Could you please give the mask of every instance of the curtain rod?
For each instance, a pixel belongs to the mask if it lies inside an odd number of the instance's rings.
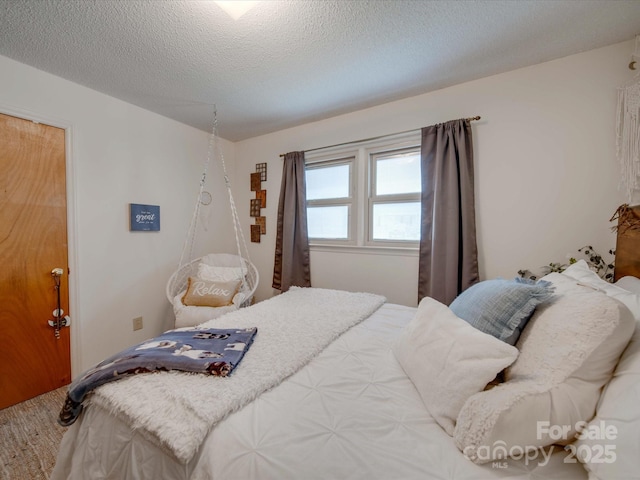
[[[351,141],[333,145],[305,150],[304,149],[304,153],[306,153],[324,149],[336,147],[365,142],[372,141],[395,135],[399,135],[416,131],[421,130],[418,129],[405,130],[407,131],[397,132],[392,134],[388,134],[370,138],[353,141]],[[481,119],[481,116],[475,116],[463,119],[469,121],[476,121]],[[286,154],[280,154],[279,157],[284,157]]]

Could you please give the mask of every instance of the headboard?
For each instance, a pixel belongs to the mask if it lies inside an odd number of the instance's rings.
[[[618,219],[616,250],[615,258],[614,281],[625,276],[634,276],[640,278],[640,205],[631,207],[626,204],[620,206],[612,218],[612,220]]]

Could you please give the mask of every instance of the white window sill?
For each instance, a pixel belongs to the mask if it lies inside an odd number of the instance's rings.
[[[312,251],[346,254],[357,254],[380,255],[419,257],[419,247],[405,247],[383,246],[366,246],[344,245],[320,244],[310,244],[310,250]]]

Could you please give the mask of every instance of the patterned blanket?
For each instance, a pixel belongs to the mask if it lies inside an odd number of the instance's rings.
[[[78,377],[69,387],[66,400],[58,419],[58,423],[63,426],[68,426],[74,423],[82,411],[82,403],[88,393],[103,384],[141,373],[176,370],[225,377],[229,375],[240,361],[253,341],[257,327],[238,329],[195,329],[191,328],[168,331],[161,335],[125,350],[105,360]]]

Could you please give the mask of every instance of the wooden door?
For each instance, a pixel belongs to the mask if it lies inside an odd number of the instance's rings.
[[[70,347],[69,328],[61,328],[58,337],[48,321],[53,320],[57,304],[56,281],[59,281],[60,307],[68,315],[68,265],[65,143],[65,130],[0,114],[0,337],[2,344],[0,351],[0,408],[6,407],[70,383]],[[62,269],[62,275],[57,279],[51,272],[56,268]]]

